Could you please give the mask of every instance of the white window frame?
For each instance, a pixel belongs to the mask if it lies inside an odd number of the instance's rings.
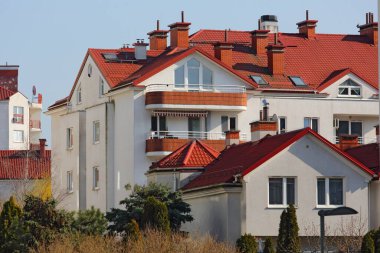
[[[319,134],[320,130],[320,122],[319,117],[304,117],[304,127],[306,127],[305,124],[305,120],[308,119],[310,120],[310,126],[309,126],[312,130],[313,128],[313,119],[316,119],[317,121],[317,125],[318,131],[317,131]]]
[[[66,180],[67,180],[66,184],[67,182],[67,193],[73,193],[74,188],[73,181],[73,171],[67,171],[66,178],[67,176]]]
[[[268,208],[285,208],[289,206],[287,203],[287,179],[289,178],[294,179],[295,186],[294,189],[294,206],[297,207],[298,205],[298,193],[297,195],[298,187],[297,177],[293,176],[269,176],[267,180],[267,204]],[[282,191],[283,197],[282,195],[283,204],[270,204],[270,186],[269,179],[273,179],[271,178],[281,178],[282,180]]]
[[[231,131],[231,118],[235,118],[235,130],[232,131],[234,131],[239,129],[238,126],[238,117],[237,115],[235,116],[221,115],[221,131],[224,132],[223,129],[222,122],[222,118],[225,117],[227,118],[227,130],[225,131]]]
[[[362,87],[354,81],[352,79],[348,79],[343,82],[343,83],[349,80],[351,80],[353,83],[357,84],[356,86],[352,85],[339,85],[338,88],[338,97],[345,97],[358,98],[362,97]],[[340,94],[340,89],[342,88],[347,88],[348,90],[348,95]],[[354,88],[359,89],[360,95],[353,95],[352,92],[352,88]]]
[[[100,77],[99,78],[99,98],[103,97],[105,92],[104,89],[104,79]]]
[[[287,131],[287,117],[285,116],[279,116],[278,119],[278,132],[281,133],[286,133]],[[280,125],[281,121],[281,120],[282,118],[285,122],[285,129],[281,129],[281,123]]]
[[[24,143],[25,138],[25,134],[23,130],[13,130],[13,142],[16,143]],[[17,137],[21,136],[21,139],[16,138],[17,135]],[[21,135],[18,134],[22,133],[21,134]]]
[[[94,167],[93,168],[93,190],[98,190],[100,189],[99,184],[100,175],[99,168],[100,167],[96,166]]]
[[[12,123],[19,124],[24,124],[25,120],[24,107],[20,106],[13,106],[13,118]]]
[[[67,128],[66,129],[66,150],[67,148],[69,150],[73,148],[73,128],[71,127]]]
[[[189,71],[188,62],[194,59],[200,63],[199,72],[199,90],[205,89],[207,90],[211,90],[214,88],[204,86],[213,86],[214,82],[214,71],[209,67],[205,65],[198,59],[194,57],[192,58],[191,58],[182,65],[175,68],[174,73],[174,79],[175,77],[175,71],[180,68],[184,66],[184,84],[174,84],[174,88],[180,90],[187,90],[189,89],[189,81],[188,83],[189,77],[188,75]],[[211,84],[203,84],[203,76],[204,68],[207,68],[211,73]],[[193,87],[198,84],[190,84],[192,86],[190,90],[197,90]]]
[[[316,184],[316,207],[319,208],[334,208],[341,207],[345,206],[346,200],[346,196],[345,191],[346,193],[345,186],[345,181],[344,177],[317,177]],[[343,193],[342,201],[343,201],[342,205],[331,205],[330,202],[329,182],[329,181],[331,179],[341,179],[342,181],[342,195]],[[325,179],[325,196],[326,204],[322,205],[318,204],[318,179]]]
[[[82,88],[80,83],[77,89],[76,96],[77,100],[77,104],[81,104],[82,102],[82,98],[83,100],[82,95]]]
[[[93,121],[93,144],[98,144],[100,141],[100,121]],[[98,136],[97,133],[96,128],[98,127]]]

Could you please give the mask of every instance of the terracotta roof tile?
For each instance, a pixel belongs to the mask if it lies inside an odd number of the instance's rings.
[[[345,151],[353,157],[360,161],[361,162],[369,168],[380,173],[379,160],[379,144],[377,143],[373,143],[369,144],[363,145],[356,147],[350,148],[346,150]]]
[[[13,91],[11,91],[5,88],[0,86],[0,100],[5,100],[10,98],[8,97],[10,97],[14,94],[16,93]]]

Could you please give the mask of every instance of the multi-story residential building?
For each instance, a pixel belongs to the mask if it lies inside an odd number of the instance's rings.
[[[39,140],[41,137],[41,123],[42,101],[42,95],[40,94],[36,97],[34,97],[35,91],[32,99],[29,101],[27,97],[18,91],[18,70],[19,66],[13,65],[0,66],[0,150],[24,150],[36,147],[39,145]]]
[[[261,112],[278,122],[278,132],[284,132],[308,126],[335,144],[342,134],[357,134],[363,144],[377,140],[373,126],[377,124],[379,112],[378,103],[377,23],[370,14],[358,34],[319,34],[316,29],[317,20],[307,20],[297,23],[299,33],[276,32],[278,28],[272,25],[278,21],[273,17],[263,17],[258,30],[250,31],[212,30],[201,30],[189,36],[190,23],[183,20],[170,25],[168,30],[157,29],[149,33],[150,50],[145,49],[149,45],[140,40],[133,44],[133,48],[107,49],[88,49],[69,95],[49,107],[47,114],[52,117],[52,166],[54,180],[67,195],[63,204],[69,209],[87,208],[92,205],[103,210],[116,206],[127,193],[123,185],[142,184],[146,182],[145,174],[152,163],[159,160],[192,139],[199,139],[219,152],[225,147],[225,130],[240,130],[240,141],[245,142],[250,132],[250,123],[258,120],[262,106],[270,104],[271,112],[266,111]],[[263,22],[271,22],[269,30],[262,30]],[[171,45],[166,45],[169,33]]]

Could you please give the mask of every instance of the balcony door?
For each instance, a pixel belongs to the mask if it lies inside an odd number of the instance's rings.
[[[343,134],[354,135],[358,135],[356,136],[362,137],[363,135],[362,122],[360,121],[353,121],[339,120],[339,126],[336,131],[336,136],[338,137]]]
[[[201,122],[200,118],[196,118],[190,117],[188,119],[188,124],[189,138],[201,138],[201,132],[200,134],[201,128]]]

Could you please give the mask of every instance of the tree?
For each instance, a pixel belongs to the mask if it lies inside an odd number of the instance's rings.
[[[156,184],[150,184],[146,186],[141,186],[135,185],[134,189],[130,196],[121,201],[120,204],[125,206],[125,210],[119,209],[111,209],[111,212],[106,213],[106,217],[111,224],[108,228],[111,232],[116,232],[120,233],[125,232],[127,226],[133,218],[142,228],[142,218],[145,204],[148,198],[149,197],[153,197],[165,204],[168,210],[171,231],[179,231],[182,224],[186,222],[191,222],[193,219],[189,212],[191,212],[190,205],[182,201],[182,194],[179,192],[171,192],[168,187]]]
[[[236,242],[236,247],[240,253],[256,253],[257,251],[257,243],[255,237],[250,234],[243,234]]]
[[[286,210],[283,210],[282,214],[281,212],[280,220],[279,231],[277,241],[277,252],[281,253],[284,248],[285,250],[286,245],[285,243],[287,232],[287,214]]]
[[[364,253],[374,253],[375,251],[375,246],[373,238],[373,232],[369,231],[363,238],[361,248],[361,252]]]
[[[82,211],[82,210],[79,211],[76,216],[75,220],[73,221],[72,228],[75,231],[88,235],[101,235],[106,231],[107,227],[107,220],[103,214],[99,209],[95,209],[92,205],[91,209]]]
[[[266,238],[265,242],[264,249],[263,253],[275,253],[275,252],[271,238]]]
[[[144,208],[144,210],[141,221],[143,228],[147,228],[147,227],[156,229],[160,231],[167,232],[171,231],[170,230],[170,224],[168,214],[168,210],[165,204],[158,200],[153,197],[150,196],[145,203]]]
[[[132,219],[130,223],[127,224],[125,239],[128,240],[137,241],[141,239],[141,235],[138,223],[133,219]]]
[[[300,241],[298,234],[299,233],[299,229],[296,215],[296,211],[294,205],[290,205],[287,209],[283,211],[281,215],[281,219],[279,228],[279,232],[277,244],[277,253],[286,253],[290,252],[295,253],[301,252]]]
[[[375,248],[375,253],[380,253],[380,227],[375,233],[374,231],[373,237]]]

